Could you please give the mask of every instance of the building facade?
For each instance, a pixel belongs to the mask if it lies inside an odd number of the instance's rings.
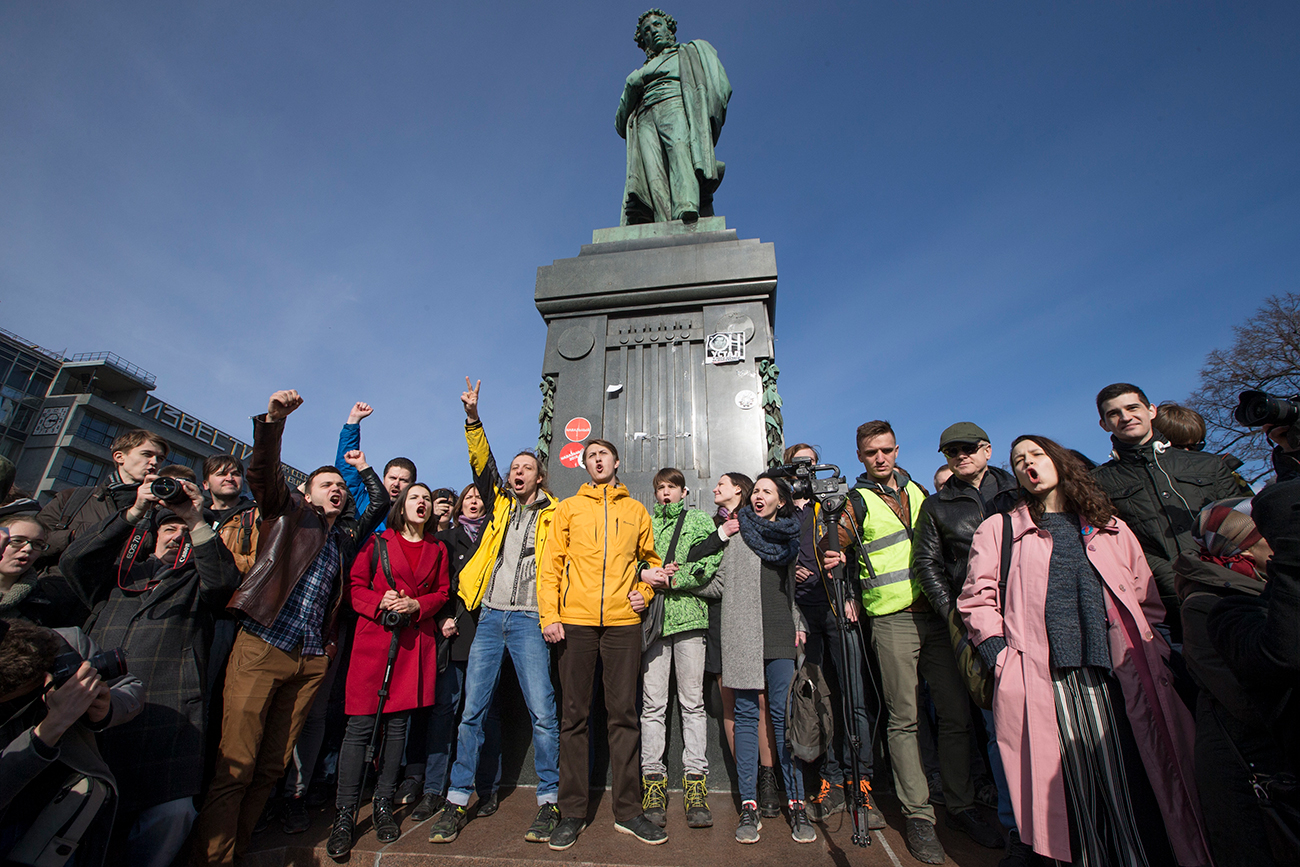
[[[84,353],[65,358],[0,328],[0,452],[17,466],[16,486],[43,502],[63,488],[96,484],[113,466],[109,445],[120,432],[139,427],[158,434],[171,445],[167,463],[187,465],[200,475],[204,458],[217,453],[232,454],[247,464],[253,447],[154,395],[155,376],[110,352]],[[285,464],[286,479],[295,486],[306,480],[304,473]]]

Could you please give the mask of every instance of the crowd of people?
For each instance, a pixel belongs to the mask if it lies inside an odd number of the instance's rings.
[[[717,477],[711,510],[688,508],[688,473],[666,466],[653,477],[651,512],[619,480],[618,446],[600,438],[585,441],[581,462],[590,479],[566,499],[550,491],[545,461],[523,449],[500,471],[479,416],[479,385],[461,394],[472,482],[459,491],[420,482],[412,460],[394,457],[377,473],[361,449],[360,425],[373,408],[355,403],[341,432],[337,458],[291,488],[279,460],[284,425],[303,400],[294,390],[275,392],[255,424],[251,462],[213,455],[198,474],[167,461],[168,443],[144,430],[123,431],[112,444],[113,470],[92,487],[62,489],[45,506],[14,490],[0,495],[0,857],[19,864],[233,864],[272,820],[296,834],[311,826],[308,804],[334,800],[327,855],[345,861],[358,838],[358,815],[369,796],[371,830],[381,843],[400,839],[404,818],[420,824],[432,845],[452,845],[466,825],[497,812],[502,773],[501,676],[512,669],[530,720],[538,810],[523,839],[564,851],[577,844],[590,815],[592,720],[608,747],[614,829],[648,845],[667,841],[672,793],[679,791],[685,829],[713,826],[706,698],[716,687],[738,791],[737,843],[758,844],[764,821],[784,816],[794,842],[816,842],[819,823],[848,810],[871,831],[887,827],[873,785],[898,799],[907,852],[920,863],[943,864],[936,805],[946,824],[1016,865],[1283,865],[1300,863],[1295,773],[1300,769],[1300,457],[1283,427],[1268,427],[1277,478],[1255,495],[1230,457],[1204,453],[1205,422],[1185,407],[1153,404],[1135,384],[1107,385],[1095,403],[1115,450],[1102,466],[1040,434],[1017,436],[999,469],[988,433],[964,420],[941,431],[933,494],[899,465],[900,442],[886,420],[858,426],[855,451],[865,470],[834,505],[791,483],[790,466],[816,464],[819,450],[802,442],[785,450],[786,468],[741,467]],[[821,755],[808,759],[793,685],[824,676],[836,698]],[[682,778],[668,777],[669,706],[679,705]],[[592,713],[599,671],[605,712]],[[331,696],[341,696],[343,720],[331,718]]]

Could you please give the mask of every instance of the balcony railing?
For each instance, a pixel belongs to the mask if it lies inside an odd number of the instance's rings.
[[[71,356],[68,360],[73,363],[82,362],[101,361],[118,370],[148,384],[151,389],[157,384],[155,375],[131,363],[111,352],[98,352],[96,353],[81,353]]]

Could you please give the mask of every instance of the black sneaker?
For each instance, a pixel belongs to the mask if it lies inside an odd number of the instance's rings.
[[[666,842],[668,838],[667,833],[642,813],[622,822],[616,821],[613,828],[618,832],[633,836],[640,841],[649,845],[658,845]]]
[[[453,804],[447,803],[437,815],[430,827],[428,839],[430,843],[449,843],[454,841],[467,821],[467,815],[465,807]]]
[[[1004,856],[999,862],[998,867],[1030,867],[1035,863],[1033,850],[1031,846],[1022,842],[1016,829],[1012,829],[1009,833],[1009,837]]]
[[[811,843],[816,841],[817,837],[815,829],[809,820],[804,806],[801,802],[795,801],[790,803],[789,812],[789,823],[791,830],[791,837],[797,843]]]
[[[845,796],[843,784],[834,784],[822,778],[819,790],[816,794],[807,799],[806,808],[807,817],[810,821],[819,822],[843,811],[845,807]]]
[[[1004,848],[1005,843],[1000,833],[986,822],[975,809],[971,808],[960,812],[947,811],[946,825],[951,828],[962,831],[978,844],[987,848],[998,849]]]
[[[942,864],[945,860],[945,853],[937,837],[934,824],[922,818],[906,818],[904,838],[907,848],[912,857],[923,863],[930,864]]]
[[[372,802],[372,821],[378,841],[382,843],[388,843],[396,841],[400,836],[400,827],[393,813],[394,804],[391,798],[374,798]]]
[[[666,827],[668,798],[666,774],[647,774],[642,776],[643,805],[643,813],[646,818],[661,828]]]
[[[762,828],[762,823],[756,803],[751,801],[747,801],[742,804],[742,811],[735,835],[736,842],[744,844],[751,844],[759,842],[759,832]]]
[[[770,767],[760,766],[758,773],[758,802],[760,815],[764,818],[772,818],[780,815],[782,802],[775,770]]]
[[[337,810],[327,842],[326,851],[328,856],[334,860],[340,862],[347,861],[354,841],[355,821],[355,814],[352,808]]]
[[[882,830],[886,828],[886,822],[883,814],[875,803],[872,797],[872,783],[863,778],[860,782],[860,791],[855,797],[855,803],[862,805],[865,809],[867,814],[867,829],[872,830]]]
[[[311,819],[306,809],[305,798],[301,797],[289,797],[284,800],[282,816],[282,828],[285,834],[296,834],[305,832],[311,826]]]
[[[409,805],[419,801],[423,793],[423,780],[419,778],[408,776],[398,785],[393,800],[394,805]]]
[[[586,825],[581,819],[571,817],[561,818],[551,833],[548,843],[550,849],[559,851],[566,850],[575,844],[581,832],[585,829]]]
[[[486,818],[496,813],[499,808],[499,800],[498,795],[495,791],[489,794],[487,798],[480,798],[477,803],[475,809],[475,818]]]
[[[446,803],[445,797],[432,792],[423,794],[412,813],[411,818],[417,822],[424,822],[436,814]]]
[[[558,804],[549,803],[541,806],[534,821],[525,833],[524,838],[526,842],[548,842],[561,818]]]

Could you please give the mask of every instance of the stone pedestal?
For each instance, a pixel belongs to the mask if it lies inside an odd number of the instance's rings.
[[[733,470],[753,476],[765,467],[770,444],[764,402],[763,370],[771,363],[777,275],[773,244],[737,237],[720,216],[689,223],[658,223],[596,230],[577,256],[538,268],[535,302],[548,327],[543,369],[545,398],[539,447],[547,453],[552,488],[560,497],[571,495],[588,477],[577,460],[581,444],[591,438],[604,438],[617,445],[621,460],[619,479],[649,508],[653,503],[651,481],[658,468],[675,465],[685,473],[694,504],[712,510],[711,488],[720,474]],[[713,350],[744,357],[722,363],[709,363],[709,338],[715,334]]]

